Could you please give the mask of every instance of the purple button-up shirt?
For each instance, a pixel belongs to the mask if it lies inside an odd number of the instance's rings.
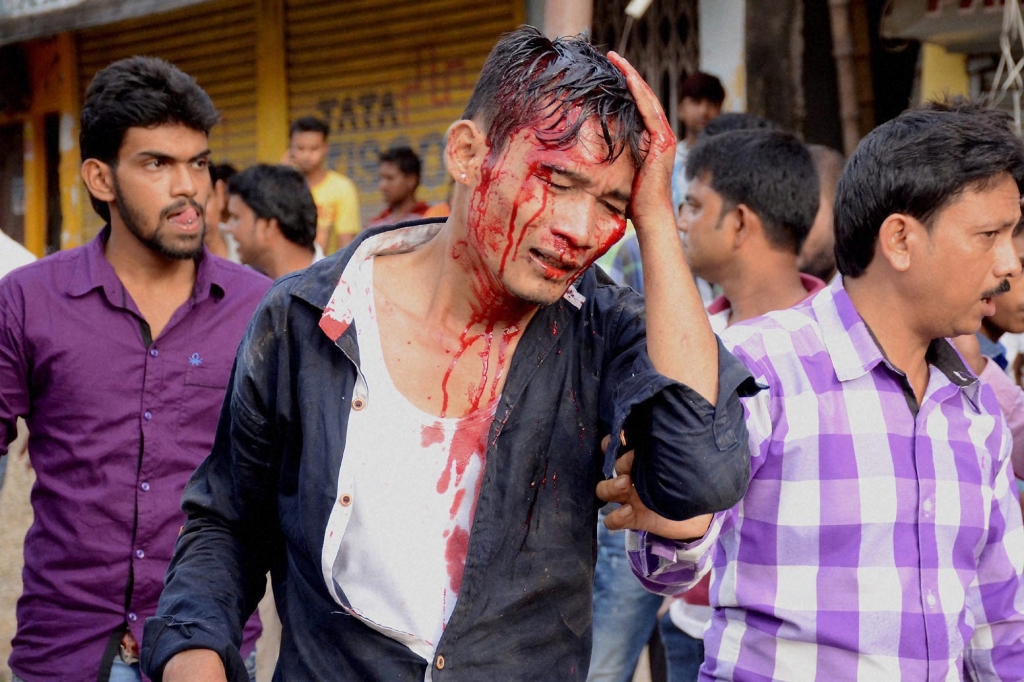
[[[140,643],[145,619],[155,614],[165,572],[184,518],[179,506],[183,488],[195,468],[209,454],[235,351],[253,310],[271,283],[262,275],[205,253],[199,262],[193,296],[178,309],[158,338],[146,347],[141,314],[103,254],[109,227],[85,246],[49,256],[0,280],[0,456],[15,437],[15,418],[23,415],[30,429],[29,452],[38,479],[31,494],[35,518],[25,541],[24,591],[17,608],[18,628],[9,665],[23,679],[95,680],[112,634],[126,624]],[[251,649],[259,627],[248,629],[243,655]]]
[[[705,634],[706,657],[700,679],[753,680],[1016,680],[1024,677],[1024,532],[1012,477],[1009,433],[992,390],[973,377],[947,341],[937,339],[929,350],[930,378],[919,407],[903,374],[888,362],[839,282],[793,308],[727,329],[722,340],[768,389],[746,400],[753,475],[746,497],[732,510],[719,514],[720,532],[713,562],[710,602],[716,611]],[[653,536],[633,538],[632,565],[648,587],[665,592],[692,581],[695,559]]]

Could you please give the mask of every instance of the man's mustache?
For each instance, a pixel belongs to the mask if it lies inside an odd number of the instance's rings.
[[[1008,280],[1004,279],[999,286],[983,293],[981,298],[992,298],[999,295],[1007,293],[1010,291],[1010,284]]]

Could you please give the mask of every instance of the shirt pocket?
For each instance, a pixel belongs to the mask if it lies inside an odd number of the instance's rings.
[[[190,452],[195,453],[197,466],[210,452],[212,446],[231,370],[231,364],[205,361],[201,364],[188,366],[185,373],[181,406],[178,438],[181,445]]]

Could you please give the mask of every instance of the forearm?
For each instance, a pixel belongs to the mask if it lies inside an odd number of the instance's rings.
[[[636,225],[643,266],[646,307],[648,353],[654,368],[666,376],[690,387],[714,405],[718,399],[718,364],[717,343],[706,316],[701,299],[686,261],[670,208],[667,202],[664,210],[644,217],[644,224]]]

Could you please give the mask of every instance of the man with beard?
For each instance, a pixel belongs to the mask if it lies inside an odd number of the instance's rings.
[[[192,472],[210,450],[234,351],[254,308],[271,283],[262,275],[210,255],[203,248],[204,210],[210,190],[208,133],[219,117],[211,101],[194,80],[165,61],[136,57],[117,62],[98,73],[87,91],[81,114],[81,174],[95,210],[108,223],[90,244],[53,255],[17,271],[0,282],[0,456],[14,438],[16,418],[25,417],[30,430],[29,451],[38,479],[32,496],[34,521],[25,541],[24,592],[18,604],[18,628],[9,662],[17,680],[139,680],[138,648],[145,619],[155,613],[165,571],[184,517],[179,508],[180,494]],[[259,628],[257,622],[245,632],[242,654],[249,659]]]

